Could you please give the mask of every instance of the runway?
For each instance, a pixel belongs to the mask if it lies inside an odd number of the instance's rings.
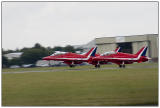
[[[71,71],[78,71],[87,70],[85,71],[92,70],[98,70],[111,69],[119,69],[117,68],[89,68],[91,69],[87,68],[80,69],[76,69],[70,68],[72,69],[57,69],[49,70],[45,70],[31,71],[20,71],[14,72],[16,71],[11,72],[13,71],[7,72],[1,72],[4,74],[12,74],[21,73],[25,73],[38,72],[58,72]]]
[[[65,72],[72,71],[84,71],[82,70],[87,71],[98,70],[96,71],[101,70],[106,70],[121,69],[127,69],[134,68],[132,69],[139,68],[150,68],[157,67],[152,65],[150,66],[137,66],[139,65],[135,66],[129,65],[131,66],[127,66],[126,68],[119,68],[118,66],[112,67],[104,67],[98,68],[92,67],[88,68],[84,67],[86,68],[79,68],[81,69],[74,67],[75,68],[65,69],[54,69],[54,66],[52,70],[40,70],[26,71],[16,71],[2,72],[4,74],[11,74],[26,73],[32,73],[35,72],[33,73],[42,72],[62,72],[67,71]]]

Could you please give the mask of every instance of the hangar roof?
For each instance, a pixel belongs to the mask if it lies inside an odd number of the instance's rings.
[[[117,43],[128,42],[132,42],[143,41],[152,40],[152,38],[157,38],[158,36],[158,34],[145,34],[143,35],[137,35],[123,36],[116,36],[108,37],[96,38],[95,40],[97,45],[98,44],[113,43]]]

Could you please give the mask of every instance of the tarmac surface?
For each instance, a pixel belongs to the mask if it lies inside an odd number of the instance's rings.
[[[4,74],[10,74],[25,73],[40,72],[57,72],[72,71],[77,71],[88,70],[86,71],[91,70],[105,70],[120,69],[124,69],[126,68],[120,68],[116,66],[117,67],[109,67],[97,68],[91,67],[93,68],[86,68],[76,69],[76,67],[75,67],[68,69],[60,69],[46,70],[42,70],[28,71],[17,71],[15,72],[16,71],[11,72],[13,71],[7,72],[1,72]],[[135,66],[129,65],[131,66],[127,66],[126,69],[128,68],[156,68],[156,66]]]

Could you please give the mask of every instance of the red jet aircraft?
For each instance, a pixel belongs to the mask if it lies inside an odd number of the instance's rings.
[[[94,48],[90,48],[92,49],[87,52],[88,53],[83,54],[79,54],[68,52],[62,54],[58,53],[59,54],[53,54],[50,56],[44,57],[43,60],[49,60],[62,61],[67,64],[71,67],[74,67],[76,63],[77,64],[81,64],[82,62],[86,62],[90,61],[90,59],[96,55],[96,53],[97,47],[92,47]]]
[[[120,69],[121,67],[125,68],[125,64],[131,64],[135,62],[138,62],[139,63],[148,61],[150,58],[144,55],[146,55],[147,48],[146,46],[142,48],[135,54],[131,54],[127,53],[116,52],[111,54],[106,55],[102,55],[97,57],[92,58],[92,60],[91,60],[93,65],[95,65],[95,67],[100,67],[100,64],[107,64],[109,62],[115,63],[115,64],[119,65]]]

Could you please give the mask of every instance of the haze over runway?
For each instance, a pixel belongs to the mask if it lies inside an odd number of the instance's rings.
[[[101,37],[114,36],[121,36],[143,34],[158,34],[158,2],[2,2],[2,48],[6,49],[13,49],[27,47],[32,47],[35,43],[39,43],[45,47],[49,46],[52,47],[57,46],[74,45],[85,44],[95,38]]]

